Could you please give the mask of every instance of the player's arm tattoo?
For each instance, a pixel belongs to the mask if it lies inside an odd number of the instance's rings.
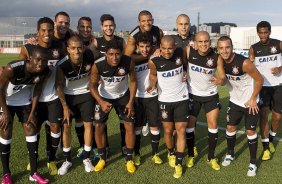
[[[250,47],[249,52],[249,60],[252,62],[256,61],[255,60],[254,51],[252,47]]]
[[[129,77],[130,75],[130,84],[129,88],[130,92],[130,96],[129,103],[133,105],[137,89],[137,82],[135,68],[135,63],[131,61],[130,68]]]
[[[96,64],[95,63],[92,67],[91,72],[89,84],[89,87],[91,95],[95,98],[98,103],[99,103],[100,105],[103,100],[98,91],[98,89],[100,78]]]
[[[65,95],[63,89],[64,76],[63,72],[60,67],[57,67],[56,77],[55,86],[56,92],[60,100],[63,107],[68,107],[66,102]]]

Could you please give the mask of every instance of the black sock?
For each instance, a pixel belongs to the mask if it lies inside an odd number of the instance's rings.
[[[234,150],[236,139],[236,134],[232,136],[226,135],[227,141],[228,154],[232,156],[234,159]]]
[[[49,154],[52,146],[51,136],[51,132],[50,127],[46,122],[45,124],[45,128],[46,142],[46,148],[47,154]],[[40,134],[39,132],[38,135],[38,139],[37,137],[38,144],[39,146]]]
[[[158,153],[158,150],[160,138],[160,133],[156,135],[155,135],[151,133],[151,142],[152,152],[152,156]]]
[[[71,159],[71,150],[67,151],[69,152],[63,151],[63,154],[68,162],[69,162],[73,161]]]
[[[140,155],[140,151],[141,139],[141,134],[137,135],[136,136],[134,150],[135,155]]]
[[[48,160],[49,162],[54,161],[55,161],[55,157],[56,153],[60,140],[60,137],[62,136],[60,136],[56,138],[51,136],[51,138],[52,146],[50,151],[49,160]]]
[[[273,140],[275,136],[272,136],[270,133],[269,136],[269,142],[273,142]]]
[[[95,138],[95,126],[93,124],[93,140],[92,149],[98,148],[97,147],[96,141]]]
[[[133,148],[126,148],[126,155],[127,153],[126,157],[126,161],[129,161],[133,159]]]
[[[193,132],[192,132],[187,133],[186,131],[186,143],[188,151],[188,156],[193,157],[194,157],[194,151],[195,141],[195,137],[194,130]]]
[[[175,155],[175,153],[174,148],[168,148],[168,151],[170,155]]]
[[[106,124],[105,126],[105,130],[104,128],[105,134],[106,137],[105,138],[106,143],[106,147],[109,147],[108,134],[108,129]]]
[[[184,153],[182,152],[176,152],[176,161],[175,165],[179,165],[178,164],[182,165],[183,157],[184,157]]]
[[[11,173],[9,166],[10,151],[11,145],[12,144],[4,144],[0,143],[1,160],[3,168],[3,175],[8,174],[6,173]]]
[[[31,168],[30,173],[31,177],[37,170],[37,161],[38,155],[36,147],[37,147],[37,142],[25,142],[27,143],[27,147],[29,155],[29,159]]]
[[[75,129],[77,137],[79,142],[80,148],[83,147],[84,147],[84,126],[83,125],[78,127],[76,126],[75,125]]]
[[[262,143],[264,150],[269,150],[269,142],[262,142]]]
[[[125,128],[123,123],[120,123],[120,128],[121,142],[121,147],[124,147],[125,145]]]
[[[104,148],[98,148],[98,153],[100,157],[102,160],[106,160],[106,149]]]
[[[83,154],[84,159],[90,158],[90,151],[85,151],[84,149]]]
[[[214,158],[214,156],[215,150],[217,142],[218,137],[218,133],[214,133],[208,132],[208,141],[209,145],[208,160],[210,160]]]
[[[250,139],[252,140],[248,139],[248,142],[250,154],[250,163],[255,164],[256,164],[257,156],[258,139],[259,138],[254,138],[256,139]]]

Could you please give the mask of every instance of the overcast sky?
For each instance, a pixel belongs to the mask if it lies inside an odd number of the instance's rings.
[[[140,11],[145,9],[151,11],[155,20],[155,25],[157,25],[164,30],[172,30],[175,26],[175,20],[178,14],[185,13],[190,16],[192,25],[197,23],[197,13],[200,12],[200,23],[225,22],[235,23],[238,26],[255,26],[260,20],[267,20],[274,26],[282,26],[281,20],[282,16],[281,10],[282,4],[282,0],[43,0],[1,0],[0,13],[0,18],[7,17],[39,17],[48,16],[53,18],[58,11],[67,11],[71,17],[76,17],[87,16],[91,17],[95,27],[94,30],[98,32],[99,17],[104,13],[110,13],[115,17],[118,30],[131,30],[137,25],[137,16]],[[71,22],[71,24],[75,26],[78,22]]]

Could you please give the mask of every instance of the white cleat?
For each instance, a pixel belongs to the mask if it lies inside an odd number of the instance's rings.
[[[222,166],[229,166],[234,159],[235,158],[230,155],[226,155],[223,162],[222,161]]]
[[[85,160],[84,158],[83,163],[85,167],[85,171],[87,172],[89,172],[93,171],[94,168],[92,164],[90,159],[88,158],[86,159]]]
[[[72,165],[72,163],[67,161],[66,160],[58,170],[58,175],[65,175],[68,171],[69,169]]]

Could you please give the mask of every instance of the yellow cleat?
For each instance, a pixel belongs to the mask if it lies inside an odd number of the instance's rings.
[[[275,148],[274,144],[271,142],[269,142],[269,144],[270,152],[273,153],[276,151]]]
[[[152,161],[156,164],[162,164],[163,162],[161,158],[160,158],[158,154],[156,154],[152,157]]]
[[[136,168],[133,161],[131,160],[129,161],[127,161],[126,164],[127,171],[130,173],[134,173],[136,170]]]
[[[198,155],[197,147],[195,145],[193,151],[194,149],[194,157],[196,158]]]
[[[51,163],[47,163],[47,166],[49,170],[49,174],[52,175],[57,175],[58,173],[58,169],[56,165],[56,162],[54,161],[49,162]]]
[[[140,155],[135,155],[133,159],[133,161],[136,166],[140,166],[141,164],[141,159]]]
[[[190,157],[190,156],[187,158],[186,165],[189,169],[190,168],[194,166],[195,161],[194,157]]]
[[[181,177],[182,175],[182,166],[179,164],[175,166],[175,171],[173,175],[173,177],[177,179]]]
[[[30,163],[29,162],[26,168],[27,171],[30,171],[31,169]]]
[[[266,161],[271,159],[271,152],[267,149],[265,150],[264,150],[262,158],[263,161]]]
[[[104,168],[106,164],[105,160],[101,159],[99,161],[94,168],[94,171],[97,172],[101,171],[103,168],[104,170]]]
[[[169,165],[174,168],[175,167],[176,157],[177,156],[168,154],[168,157]]]
[[[216,170],[220,170],[220,165],[218,164],[218,160],[214,158],[215,159],[208,160],[208,164],[212,167],[212,169]]]

